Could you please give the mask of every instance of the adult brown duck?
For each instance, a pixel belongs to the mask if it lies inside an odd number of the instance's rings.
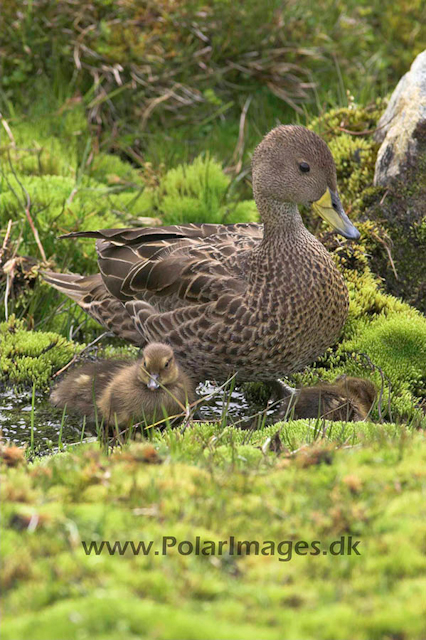
[[[314,209],[344,237],[355,240],[359,238],[359,233],[346,216],[338,195],[335,164],[326,143],[314,133],[301,126],[279,126],[266,135],[254,152],[252,164],[254,198],[263,224],[191,224],[156,228],[120,229],[72,233],[65,237],[96,237],[100,273],[89,276],[70,274],[45,273],[45,280],[73,299],[101,324],[136,345],[143,346],[152,341],[165,342],[172,346],[182,366],[196,380],[212,379],[223,380],[236,373],[241,381],[257,380],[270,381],[300,369],[314,360],[336,341],[346,319],[348,307],[348,291],[326,248],[305,228],[297,205],[313,203]]]

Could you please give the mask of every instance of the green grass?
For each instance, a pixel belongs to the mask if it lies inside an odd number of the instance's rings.
[[[33,120],[58,109],[58,127],[64,105],[81,104],[89,120],[93,133],[104,150],[111,149],[139,164],[148,161],[169,167],[192,160],[206,147],[225,160],[231,159],[237,137],[240,114],[248,96],[252,99],[247,116],[247,140],[245,154],[279,120],[284,122],[317,114],[337,105],[346,107],[349,93],[363,104],[388,92],[410,65],[414,56],[425,48],[426,38],[422,28],[423,0],[392,2],[325,0],[314,5],[309,0],[291,1],[273,0],[261,6],[253,0],[238,4],[225,0],[204,3],[199,0],[161,0],[155,4],[130,0],[123,4],[96,0],[86,5],[83,13],[72,2],[60,7],[54,0],[35,0],[24,6],[16,0],[6,0],[3,4],[4,34],[0,50],[0,109],[4,116],[12,119],[23,111]]]
[[[225,435],[209,425],[198,425],[181,436],[176,432],[156,436],[152,444],[134,443],[106,457],[96,445],[87,445],[30,465],[2,470],[3,520],[3,637],[8,640],[26,637],[54,640],[80,637],[129,639],[140,637],[160,639],[305,638],[366,640],[397,637],[407,640],[423,638],[426,610],[422,595],[425,588],[424,530],[426,515],[423,496],[426,486],[426,442],[423,434],[394,428],[351,425],[342,447],[342,438],[321,440],[291,455],[284,450],[280,455],[260,449],[271,430],[254,434],[250,446],[241,444],[245,433],[228,428]],[[161,550],[163,536],[173,536],[180,540],[246,540],[275,541],[320,540],[323,546],[348,535],[359,541],[360,556],[294,556],[288,561],[265,555],[182,556],[173,548],[165,555],[85,556],[80,541],[151,540]],[[301,421],[286,426],[294,446],[311,440],[309,425]],[[281,558],[288,558],[288,545],[284,545]]]

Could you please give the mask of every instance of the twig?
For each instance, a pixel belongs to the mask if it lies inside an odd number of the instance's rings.
[[[162,95],[156,98],[152,99],[149,103],[142,116],[142,120],[140,125],[140,129],[143,130],[151,114],[156,107],[163,102],[169,100],[174,94],[173,88]]]
[[[239,134],[238,139],[232,158],[233,161],[237,163],[232,167],[229,169],[239,175],[242,167],[242,162],[245,144],[245,126],[247,113],[253,96],[251,94],[247,99],[242,110],[240,118],[239,129]]]
[[[6,230],[6,232],[1,249],[0,250],[0,264],[1,264],[3,257],[4,254],[7,248],[7,245],[9,241],[12,225],[12,219],[9,219],[8,224]]]
[[[30,212],[31,202],[29,194],[24,187],[23,188],[26,195],[27,203],[25,208],[25,212],[27,219],[29,223],[35,239],[37,245],[41,254],[43,262],[47,262],[46,255],[42,244],[40,240],[38,232],[35,226],[32,218]]]
[[[31,200],[28,192],[18,177],[11,161],[10,154],[9,152],[8,157],[9,164],[13,175],[25,196],[26,201],[25,206],[25,213],[41,255],[44,262],[47,262],[46,253],[45,255],[44,249],[40,240],[38,232],[35,226],[30,212],[31,204]]]
[[[389,189],[387,189],[380,201],[379,204],[380,206],[383,205],[384,202],[386,198],[389,193]]]
[[[8,300],[11,288],[12,281],[13,279],[13,275],[7,273],[6,278],[6,286],[4,302],[5,308],[5,318],[7,322],[8,320]]]
[[[16,143],[12,132],[7,122],[4,118],[2,114],[0,112],[0,121],[2,124],[10,140],[12,145],[15,149]]]
[[[381,243],[384,247],[388,256],[391,267],[395,276],[396,280],[400,280],[399,279],[394,262],[392,256],[390,248],[386,241],[373,231],[371,231],[370,234],[375,240]]]
[[[4,303],[5,305],[5,317],[8,321],[8,301],[10,293],[11,292],[15,275],[15,270],[18,264],[23,261],[23,258],[13,256],[6,261],[3,267],[3,271],[6,275],[6,287]]]

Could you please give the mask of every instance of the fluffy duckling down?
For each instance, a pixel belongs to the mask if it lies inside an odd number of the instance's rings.
[[[377,394],[376,388],[371,381],[360,378],[341,376],[332,383],[321,383],[317,385],[296,390],[295,394],[284,399],[280,408],[280,414],[296,419],[311,418],[322,418],[334,421],[361,421],[366,419],[375,401]]]
[[[195,385],[185,373],[180,369],[171,347],[161,343],[153,343],[144,348],[142,360],[120,370],[115,374],[101,395],[98,404],[101,413],[107,424],[112,425],[124,426],[131,421],[144,421],[147,425],[163,419],[166,415],[171,417],[181,413],[185,404],[193,402],[195,395]]]
[[[50,401],[53,406],[61,408],[67,407],[67,410],[94,420],[95,414],[100,412],[97,407],[97,403],[106,387],[113,377],[118,371],[131,365],[128,360],[104,360],[106,361],[87,362],[71,370],[53,389],[50,396]]]
[[[83,365],[66,376],[52,392],[50,399],[55,406],[64,407],[93,419],[98,415],[98,419],[111,426],[127,426],[132,423],[143,422],[147,425],[181,413],[185,404],[193,402],[195,395],[195,384],[181,369],[170,346],[160,343],[153,343],[146,346],[143,352],[143,357],[135,362],[123,361],[102,361]]]

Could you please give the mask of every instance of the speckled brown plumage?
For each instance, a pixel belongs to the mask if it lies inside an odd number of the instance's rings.
[[[365,420],[375,401],[377,394],[376,389],[372,382],[364,379],[342,376],[333,383],[322,383],[314,386],[298,389],[295,394],[290,396],[282,401],[279,411],[281,417],[287,416],[294,419],[311,418],[315,419],[319,417],[334,421],[360,421]]]
[[[104,326],[140,346],[159,340],[172,346],[186,371],[200,381],[207,378],[222,380],[237,372],[240,380],[270,380],[298,370],[314,360],[336,341],[346,318],[348,306],[348,293],[342,278],[325,248],[304,226],[296,205],[317,201],[329,192],[333,198],[333,206],[351,227],[338,201],[334,161],[327,146],[316,134],[300,126],[281,126],[269,133],[255,151],[253,158],[253,191],[263,224],[238,224],[234,225],[192,224],[151,229],[121,229],[76,233],[69,236],[96,237],[100,274],[89,277],[46,273],[46,280],[71,297]],[[301,163],[309,163],[309,173],[301,172]]]

